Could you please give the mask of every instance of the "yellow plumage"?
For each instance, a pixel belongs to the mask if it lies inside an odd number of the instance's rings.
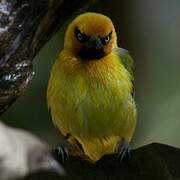
[[[103,19],[103,23],[107,21],[107,28],[113,28],[108,17],[95,13],[87,13],[80,16],[73,21],[68,28],[65,39],[65,45],[54,65],[52,70],[47,93],[48,104],[51,111],[53,121],[56,126],[64,136],[70,135],[70,138],[66,140],[71,144],[81,144],[83,153],[78,150],[71,153],[79,156],[80,155],[94,162],[100,159],[103,155],[117,152],[117,145],[122,139],[126,139],[129,143],[131,139],[135,128],[136,120],[136,109],[133,97],[131,95],[133,87],[132,82],[132,76],[123,64],[119,56],[113,50],[109,52],[108,48],[112,49],[116,47],[116,37],[114,29],[113,31],[114,41],[112,41],[111,47],[107,47],[107,55],[97,60],[83,60],[76,54],[81,47],[81,45],[72,38],[73,34],[72,30],[76,25],[77,27],[80,20],[81,24],[87,28],[92,22],[92,16],[96,22],[93,22],[95,27],[97,22],[100,27],[98,31],[102,29],[105,31],[106,27],[104,24],[101,28],[100,23]],[[86,34],[90,35],[95,32],[92,30]],[[78,45],[73,48],[73,43]],[[84,29],[82,33],[86,33]],[[109,32],[105,32],[103,36]]]

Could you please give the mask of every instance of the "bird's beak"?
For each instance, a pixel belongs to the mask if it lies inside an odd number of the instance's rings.
[[[81,59],[89,60],[92,59],[99,59],[105,56],[104,50],[104,46],[101,41],[100,37],[96,36],[91,36],[88,41],[84,44],[83,48],[79,51],[79,54],[78,54]]]
[[[91,36],[85,45],[87,49],[94,49],[99,50],[103,48],[104,47],[101,41],[100,37],[94,35],[92,36]]]

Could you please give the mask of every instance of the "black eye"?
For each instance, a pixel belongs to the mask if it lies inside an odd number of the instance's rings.
[[[80,43],[86,43],[84,42],[88,41],[89,38],[90,37],[80,32],[81,31],[77,28],[75,28],[75,35],[77,39]]]
[[[101,37],[101,41],[103,45],[107,45],[110,41],[112,37],[112,32],[110,32],[106,37],[102,38]]]

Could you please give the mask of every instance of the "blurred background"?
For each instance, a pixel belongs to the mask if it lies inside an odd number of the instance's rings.
[[[97,3],[88,10],[91,11],[100,12],[111,17],[115,25],[119,40],[119,46],[128,49],[133,57],[135,62],[136,73],[136,100],[138,111],[138,122],[134,139],[133,140],[133,147],[136,147],[153,142],[160,142],[180,147],[180,79],[180,17],[180,0],[138,0],[134,1],[130,0],[105,0]],[[63,45],[64,32],[67,26],[68,21],[61,30],[49,41],[36,58],[34,62],[34,69],[35,75],[32,82],[27,90],[12,106],[2,117],[2,120],[10,125],[28,130],[38,135],[53,145],[57,143],[59,138],[59,134],[52,124],[46,101],[46,92],[48,80],[52,65]]]

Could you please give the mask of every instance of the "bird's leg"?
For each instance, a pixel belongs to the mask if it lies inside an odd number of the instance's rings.
[[[122,139],[118,144],[118,153],[117,157],[119,161],[120,160],[121,163],[125,157],[131,158],[131,149],[129,143],[126,139]]]
[[[67,143],[65,139],[64,139],[60,140],[60,141],[53,150],[53,153],[57,160],[59,160],[63,162],[69,158],[68,145],[68,141]]]

